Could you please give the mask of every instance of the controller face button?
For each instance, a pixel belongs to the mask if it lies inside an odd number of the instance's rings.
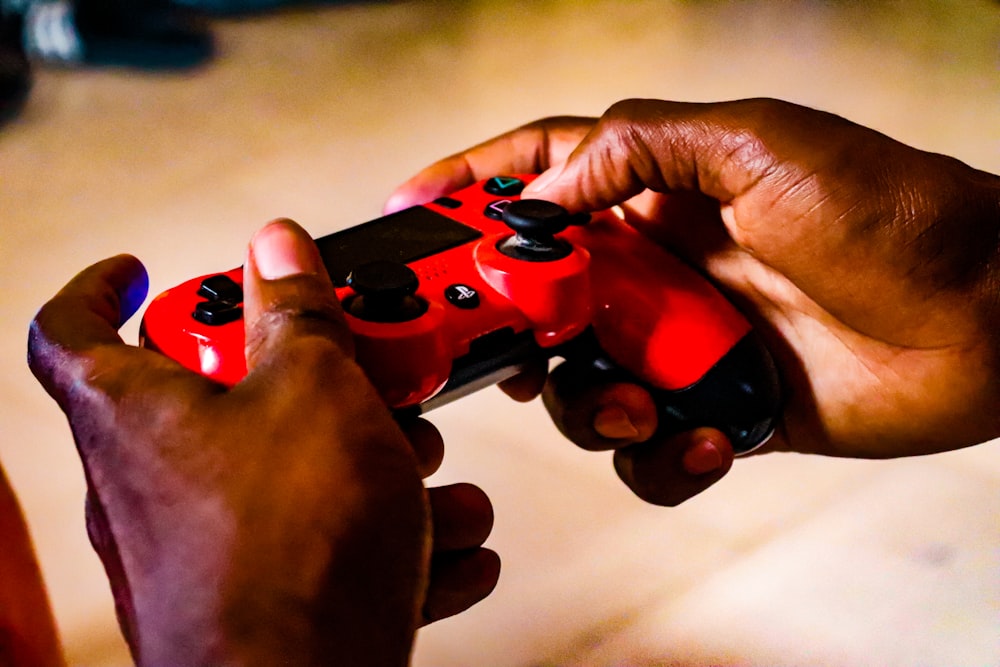
[[[469,310],[477,308],[480,304],[480,298],[479,294],[475,289],[463,284],[454,284],[447,287],[445,291],[445,296],[448,302],[459,308]]]
[[[502,176],[498,176],[487,180],[484,186],[484,190],[490,194],[505,197],[509,197],[519,195],[525,186],[524,182],[518,178]]]
[[[434,200],[433,199],[433,203],[448,209],[456,209],[462,206],[462,201],[449,197],[442,196]]]
[[[485,216],[491,219],[499,221],[503,219],[503,211],[512,202],[508,199],[503,199],[494,201],[487,205],[483,212]]]
[[[197,292],[198,296],[214,301],[228,301],[238,303],[243,301],[243,294],[242,287],[234,281],[228,276],[223,274],[219,274],[205,278],[201,283]]]
[[[195,310],[192,315],[196,321],[211,326],[221,326],[239,320],[242,316],[243,309],[238,302],[227,300],[214,300],[200,302],[196,304]]]
[[[428,303],[414,296],[420,283],[416,274],[409,266],[401,263],[384,260],[378,260],[360,265],[347,276],[346,283],[358,294],[344,304],[349,313],[362,320],[384,323],[396,323],[409,321],[419,317],[428,309]]]

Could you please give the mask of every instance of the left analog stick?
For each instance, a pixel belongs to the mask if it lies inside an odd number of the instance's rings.
[[[373,322],[394,323],[409,321],[420,317],[427,309],[427,303],[415,295],[419,284],[418,278],[414,271],[406,265],[398,262],[379,260],[360,265],[349,273],[345,282],[357,293],[345,302],[347,312],[360,319]]]

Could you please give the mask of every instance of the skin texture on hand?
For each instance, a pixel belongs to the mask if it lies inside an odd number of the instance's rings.
[[[38,312],[29,335],[29,361],[34,374],[67,414],[88,481],[87,528],[110,579],[121,626],[139,664],[406,664],[417,626],[466,609],[491,591],[500,566],[494,553],[480,547],[492,528],[492,509],[484,493],[469,484],[426,490],[420,479],[436,470],[444,453],[439,433],[423,420],[401,429],[353,359],[351,337],[316,248],[304,230],[289,221],[275,221],[255,236],[245,266],[247,379],[228,391],[157,353],[123,344],[115,330],[142,301],[147,277],[138,260],[124,255],[88,267]]]
[[[837,116],[774,100],[751,100],[714,104],[688,104],[651,100],[628,100],[614,105],[599,119],[559,117],[535,122],[436,163],[399,188],[387,205],[390,210],[417,203],[498,173],[544,172],[522,195],[552,200],[573,211],[594,211],[621,204],[628,223],[707,273],[752,321],[777,359],[787,393],[783,423],[765,451],[784,450],[852,457],[890,457],[925,454],[972,445],[1000,435],[1000,341],[996,326],[1000,283],[1000,179],[951,158],[914,149]],[[732,459],[720,433],[691,433],[661,442],[645,442],[655,431],[655,411],[621,386],[570,391],[555,374],[548,382],[544,398],[559,427],[573,440],[587,449],[615,449],[618,473],[642,498],[674,505],[719,479]],[[509,387],[515,397],[528,398],[542,389],[537,372]],[[706,438],[714,441],[722,468],[699,475],[715,457],[706,455]]]

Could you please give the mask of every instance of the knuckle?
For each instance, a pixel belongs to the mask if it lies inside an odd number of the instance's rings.
[[[627,99],[614,103],[602,116],[599,122],[599,132],[609,137],[618,145],[631,146],[636,143],[636,138],[651,116],[653,100]]]
[[[276,311],[267,314],[255,325],[255,333],[247,336],[246,358],[250,369],[267,366],[286,381],[315,392],[326,388],[359,383],[363,378],[353,359],[353,342],[346,328],[332,326],[329,315],[323,312],[305,311]]]
[[[29,354],[37,354],[43,349],[51,345],[58,323],[65,317],[59,313],[58,297],[54,297],[44,304],[36,313],[29,326],[28,350]]]
[[[41,308],[35,316],[29,325],[28,334],[27,357],[29,368],[38,376],[43,370],[43,359],[45,355],[45,349],[48,345],[47,326],[48,314],[46,310],[48,306],[46,305]]]
[[[97,363],[92,350],[71,350],[67,342],[60,339],[59,331],[60,321],[57,311],[50,303],[42,307],[29,326],[27,353],[28,368],[51,396],[62,404],[68,396],[77,391],[86,383]]]
[[[644,120],[651,116],[655,111],[666,103],[656,100],[637,98],[628,98],[614,102],[601,118],[609,122],[622,123],[630,123],[639,120]]]
[[[311,349],[321,346],[328,347],[330,342],[340,349],[342,354],[353,356],[353,340],[339,312],[333,308],[321,306],[316,308],[294,307],[284,307],[274,308],[263,313],[248,325],[246,336],[246,355],[255,357],[271,351],[275,345],[303,347]]]

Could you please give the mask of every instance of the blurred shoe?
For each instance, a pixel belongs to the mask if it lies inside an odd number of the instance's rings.
[[[279,0],[176,0],[177,4],[182,5],[217,15],[228,15],[260,12],[275,9],[284,5],[295,4],[301,4],[292,2],[283,2]]]
[[[21,17],[15,14],[6,14],[0,9],[0,123],[8,120],[19,112],[26,100],[31,87],[32,80],[30,66],[22,45]]]
[[[30,0],[24,18],[25,47],[29,56],[46,62],[67,65],[119,66],[146,69],[183,69],[200,65],[212,57],[214,50],[211,34],[188,12],[162,0]]]
[[[250,14],[274,10],[284,7],[299,6],[316,6],[340,4],[349,4],[349,0],[209,0],[173,0],[177,5],[181,5],[195,9],[199,11],[218,16]]]

